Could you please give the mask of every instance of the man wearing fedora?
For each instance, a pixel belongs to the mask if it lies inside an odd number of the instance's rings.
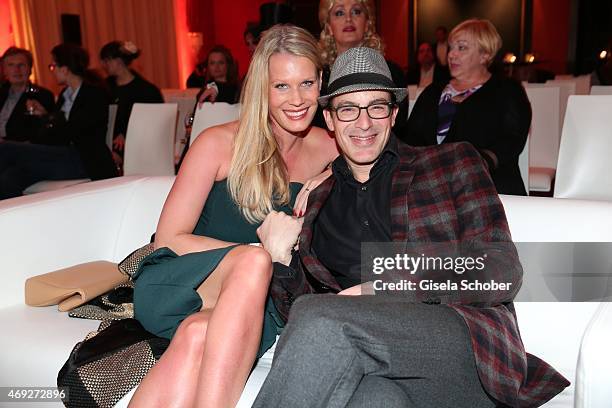
[[[503,206],[476,150],[467,142],[418,148],[398,143],[391,131],[398,110],[397,105],[406,95],[405,89],[395,88],[383,56],[371,49],[358,47],[341,54],[332,67],[328,94],[319,98],[328,127],[334,132],[341,154],[332,164],[332,175],[311,192],[303,220],[271,212],[258,231],[263,246],[270,252],[274,265],[271,293],[278,311],[288,322],[277,345],[271,370],[253,407],[493,407],[497,406],[526,407],[539,406],[569,385],[566,379],[541,360],[524,352],[512,301],[521,285],[522,269],[508,229]],[[501,291],[403,293],[399,296],[361,294],[367,283],[362,283],[361,252],[363,242],[394,243],[469,243],[471,248],[489,248],[486,277],[509,283],[511,290]],[[297,252],[292,250],[298,238],[287,233],[289,223],[303,223]]]

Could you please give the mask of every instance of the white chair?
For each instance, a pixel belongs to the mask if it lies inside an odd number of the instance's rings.
[[[109,104],[109,113],[107,125],[106,142],[107,145],[112,152],[113,149],[113,142],[114,130],[117,112],[118,106],[117,104]]]
[[[127,128],[124,161],[124,175],[138,175],[161,176],[174,175],[174,140],[177,116],[177,104],[170,103],[152,104],[137,103],[133,105]]]
[[[612,201],[612,130],[610,126],[610,117],[612,113],[612,96],[581,96],[571,96],[568,105],[561,138],[554,196],[558,198],[571,198]]]
[[[552,183],[555,174],[558,155],[560,131],[559,123],[560,107],[560,87],[535,87],[527,86],[526,91],[532,110],[532,117],[529,141],[529,168],[528,191],[547,192],[551,191]]]
[[[612,95],[612,86],[606,86],[596,85],[591,87],[590,95]]]
[[[165,102],[172,103],[174,102],[173,98],[187,98],[195,100],[197,93],[201,90],[198,88],[176,89],[169,88],[160,90]]]
[[[195,98],[182,97],[178,98],[174,98],[166,102],[178,103],[178,117],[176,127],[176,132],[174,145],[175,147],[175,163],[178,161],[186,143],[185,134],[185,118],[193,113],[196,102]]]
[[[556,75],[554,81],[559,82],[563,81],[572,82],[575,84],[575,94],[580,95],[587,95],[590,93],[591,83],[591,75],[589,74],[587,75],[574,76],[572,75]]]
[[[559,87],[560,93],[560,101],[559,128],[562,129],[567,105],[568,97],[576,94],[576,82],[568,80],[549,80],[543,85],[546,87]]]
[[[88,177],[83,179],[57,180],[44,180],[33,184],[24,190],[22,194],[26,195],[55,190],[91,181]],[[106,143],[109,149],[112,151],[113,134],[117,111],[117,104],[109,104],[109,111],[106,136]]]
[[[518,164],[520,172],[525,188],[527,195],[529,195],[530,187],[529,185],[530,181],[530,168],[529,164],[530,158],[530,141],[532,137],[528,136],[528,140],[526,142],[523,150],[519,156],[518,160]]]
[[[237,120],[239,116],[241,105],[239,104],[230,104],[223,102],[218,102],[214,103],[204,102],[201,107],[196,109],[195,115],[190,138],[190,146],[201,132],[210,127]]]
[[[602,303],[587,327],[582,340],[578,361],[577,368],[576,395],[585,397],[576,399],[576,408],[603,407],[609,405],[612,400],[612,393],[609,374],[609,369],[612,365],[612,350],[609,346],[612,342],[612,303]]]

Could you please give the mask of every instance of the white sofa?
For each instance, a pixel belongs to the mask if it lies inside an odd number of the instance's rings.
[[[164,200],[172,184],[173,177],[124,177],[117,179],[83,184],[65,189],[0,202],[0,246],[4,264],[0,289],[0,325],[3,333],[0,337],[0,386],[55,386],[57,373],[73,347],[88,332],[97,328],[99,322],[70,318],[55,307],[34,308],[24,305],[24,282],[26,278],[60,268],[92,260],[106,260],[118,262],[134,249],[146,243],[154,230]],[[527,296],[537,300],[545,299],[551,302],[518,302],[516,306],[522,335],[528,351],[545,359],[572,382],[572,386],[548,403],[545,407],[609,407],[612,396],[609,371],[612,363],[612,309],[609,304],[600,302],[562,303],[554,301],[554,290],[541,296],[533,291],[539,284],[546,291],[546,276],[528,285],[533,290]],[[509,197],[502,197],[515,241],[589,241],[612,242],[612,203],[529,197]],[[239,406],[249,407],[269,370],[272,352],[268,352],[260,361],[249,380]],[[118,406],[127,406],[128,396],[119,402]],[[40,407],[52,407],[50,403],[41,403]],[[531,276],[527,269],[524,276]]]

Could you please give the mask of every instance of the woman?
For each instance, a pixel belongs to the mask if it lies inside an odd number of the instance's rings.
[[[247,47],[249,52],[249,56],[252,57],[260,38],[261,30],[258,25],[255,25],[251,23],[248,23],[246,28],[243,33],[243,37],[245,44]]]
[[[134,103],[164,103],[160,89],[129,68],[130,64],[140,55],[140,50],[130,41],[112,41],[103,46],[100,51],[100,57],[103,68],[109,76],[106,81],[111,94],[111,103],[117,104],[117,113],[113,135],[113,144],[114,158],[117,163],[121,165],[129,118]]]
[[[0,199],[18,196],[30,185],[42,180],[55,180],[89,178],[97,180],[116,176],[116,169],[110,152],[105,142],[108,114],[108,97],[104,90],[94,83],[100,80],[88,70],[89,55],[83,48],[71,44],[60,44],[52,49],[53,64],[48,65],[59,85],[65,86],[60,94],[54,111],[49,112],[41,103],[34,99],[30,99],[25,103],[28,111],[44,120],[46,124],[42,132],[32,137],[30,144],[8,142],[0,144]]]
[[[206,70],[206,84],[198,94],[197,99],[200,104],[205,101],[216,102],[225,102],[233,104],[238,102],[240,95],[240,88],[238,78],[238,69],[230,50],[221,45],[215,45],[208,54],[206,59],[207,63]]]
[[[274,341],[281,321],[267,296],[272,270],[270,255],[264,248],[238,244],[258,241],[255,229],[272,209],[287,211],[301,184],[307,183],[295,201],[294,212],[303,212],[308,191],[329,175],[325,168],[338,154],[334,140],[325,131],[309,126],[317,107],[318,81],[321,66],[315,39],[303,29],[291,26],[275,26],[264,34],[254,54],[246,79],[240,121],[207,129],[197,139],[187,155],[163,209],[155,239],[156,251],[144,260],[136,278],[134,298],[135,315],[145,328],[157,335],[172,339],[169,348],[141,384],[131,402],[132,406],[235,406],[254,362]]]
[[[410,116],[406,142],[415,145],[428,145],[464,141],[470,142],[478,149],[488,168],[499,194],[527,195],[518,165],[518,158],[525,145],[531,121],[531,107],[525,92],[521,85],[512,80],[493,75],[487,70],[503,42],[494,26],[487,20],[466,20],[452,30],[449,36],[448,64],[452,78],[447,84],[432,84],[421,93]]]
[[[376,23],[375,18],[376,12],[373,0],[320,0],[319,7],[319,21],[322,29],[319,42],[324,66],[321,93],[326,95],[330,72],[330,69],[338,55],[350,48],[361,46],[372,48],[384,55],[384,43],[376,31]],[[395,125],[393,129],[395,133],[400,134],[404,132],[408,111],[407,98],[400,106]],[[387,61],[393,80],[397,87],[406,87],[407,85],[403,71],[398,65],[388,59]],[[315,126],[327,128],[320,108],[313,122]]]

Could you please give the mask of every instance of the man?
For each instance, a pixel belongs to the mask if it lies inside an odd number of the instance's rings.
[[[438,26],[435,31],[435,44],[436,60],[437,64],[442,66],[447,67],[448,41],[448,32],[445,26]]]
[[[433,83],[446,84],[450,79],[449,69],[436,63],[430,43],[424,42],[419,45],[417,53],[417,64],[408,71],[408,84],[416,84],[420,88],[424,88]]]
[[[44,121],[40,118],[33,115],[27,110],[28,100],[36,100],[48,110],[52,111],[54,104],[54,96],[49,90],[33,84],[29,80],[32,69],[33,58],[31,53],[27,50],[15,47],[11,47],[6,50],[1,59],[4,74],[8,80],[0,89],[0,141],[28,141],[38,135],[44,125]]]
[[[329,128],[334,131],[342,155],[332,163],[332,175],[311,193],[299,240],[299,257],[289,255],[297,238],[288,233],[291,225],[302,221],[275,212],[268,216],[258,231],[262,244],[270,253],[275,266],[271,291],[278,311],[285,319],[295,298],[288,323],[277,345],[273,365],[254,407],[450,407],[539,406],[570,384],[545,362],[524,353],[511,300],[520,287],[522,270],[510,236],[502,205],[478,153],[467,143],[419,148],[399,144],[391,131],[397,112],[397,104],[405,95],[405,89],[395,89],[383,57],[370,48],[353,48],[339,56],[332,69],[328,94],[319,98]],[[402,246],[411,243],[464,243],[476,253],[488,248],[486,274],[475,275],[510,284],[511,290],[464,292],[450,290],[441,292],[419,291],[391,295],[361,296],[361,246],[363,242],[391,243]],[[414,281],[442,275],[427,270]]]

